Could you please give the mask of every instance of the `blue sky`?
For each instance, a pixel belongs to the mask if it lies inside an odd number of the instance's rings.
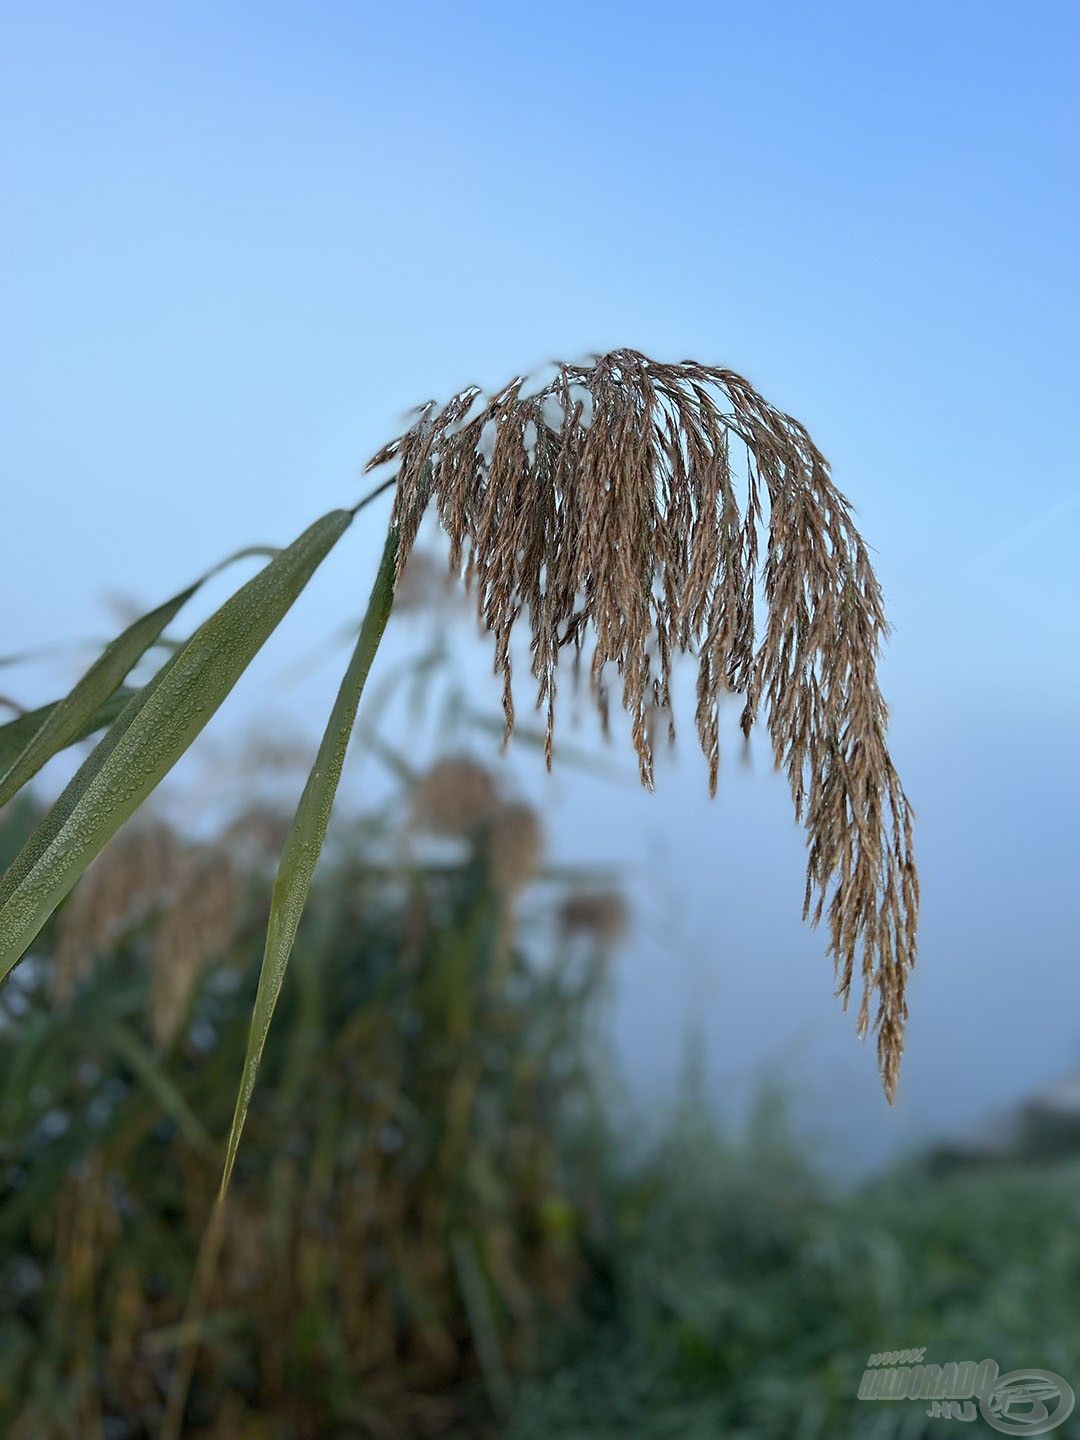
[[[727,773],[711,807],[693,753],[667,768],[656,798],[563,776],[549,787],[522,756],[518,783],[552,800],[553,849],[625,861],[641,919],[620,974],[616,1028],[631,1087],[662,1095],[676,1073],[687,1014],[701,1022],[718,1095],[775,1056],[791,1053],[858,1154],[926,1128],[960,1124],[1080,1059],[1074,826],[1078,807],[1077,524],[1077,71],[1080,12],[1073,3],[584,5],[555,11],[511,5],[6,4],[0,15],[0,149],[5,207],[0,274],[0,473],[7,520],[0,653],[108,630],[110,593],[153,602],[228,550],[255,540],[287,541],[315,515],[362,492],[361,464],[420,399],[616,344],[732,365],[812,429],[874,548],[895,631],[883,664],[896,759],[918,812],[925,910],[904,1087],[894,1112],[879,1100],[871,1057],[833,1001],[823,943],[800,926],[802,845],[773,776]],[[261,718],[314,736],[336,685],[337,656],[282,691],[276,678],[362,607],[380,540],[376,515],[335,554],[213,727],[219,737]],[[29,702],[49,698],[71,674],[64,665],[4,670],[2,688]],[[483,649],[461,662],[482,686]]]

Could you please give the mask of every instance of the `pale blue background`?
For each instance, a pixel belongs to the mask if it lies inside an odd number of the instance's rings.
[[[690,1014],[704,1030],[712,1091],[726,1101],[754,1069],[781,1055],[856,1164],[916,1132],[965,1124],[1080,1059],[1076,838],[1079,805],[1077,617],[1077,71],[1080,10],[1073,2],[503,5],[7,3],[0,10],[1,195],[0,458],[5,526],[0,653],[108,629],[108,593],[156,601],[227,550],[257,539],[286,541],[319,512],[360,494],[359,466],[413,403],[475,379],[491,385],[549,358],[622,345],[732,365],[812,428],[874,547],[895,630],[883,667],[896,758],[918,812],[925,920],[901,1102],[890,1112],[831,990],[822,941],[800,927],[802,844],[759,746],[755,778],[728,769],[711,807],[691,747],[654,797],[561,774],[547,789],[528,755],[515,762],[520,785],[554,799],[552,853],[626,861],[638,915],[636,937],[620,966],[615,1020],[618,1049],[639,1098],[669,1092]],[[259,716],[313,738],[336,685],[337,654],[280,689],[280,676],[362,606],[382,519],[373,515],[337,552],[205,738],[223,743]],[[0,671],[0,688],[28,701],[50,698],[73,671],[64,663]]]

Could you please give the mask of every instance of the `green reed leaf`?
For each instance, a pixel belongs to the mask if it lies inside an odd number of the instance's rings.
[[[56,801],[29,836],[0,880],[0,916],[7,902],[45,854],[60,833],[79,801],[92,784],[124,733],[160,683],[164,680],[173,662],[173,656],[147,685],[134,692],[120,711],[116,719],[77,771]]]
[[[23,749],[0,775],[0,805],[5,803],[40,770],[49,759],[72,742],[75,735],[117,689],[134,666],[196,590],[197,586],[190,586],[148,614],[141,617],[109,644],[68,695],[52,707]]]
[[[242,1078],[228,1140],[220,1191],[222,1199],[228,1189],[264,1046],[323,843],[361,695],[392,607],[397,546],[397,530],[390,530],[351,661],[345,673],[281,857],[273,890],[267,935]]]
[[[123,1062],[142,1084],[152,1098],[185,1136],[193,1148],[206,1155],[212,1155],[214,1148],[213,1141],[157,1058],[132,1029],[118,1020],[105,1027],[104,1037]]]
[[[225,602],[166,664],[157,678],[129,703],[53,808],[13,864],[14,878],[6,876],[0,886],[0,980],[26,951],[52,911],[119,827],[138,808],[198,736],[351,521],[348,511],[336,510],[318,520]]]
[[[60,700],[34,709],[18,716],[0,727],[0,773],[5,773],[40,729],[49,716],[64,701]],[[112,724],[135,691],[122,686],[78,727],[66,744],[74,744]]]
[[[246,547],[217,564],[192,584],[163,604],[135,621],[108,645],[66,697],[48,708],[20,751],[15,756],[0,763],[0,806],[8,802],[41,768],[54,755],[89,732],[86,728],[100,709],[117,690],[138,661],[159,639],[167,625],[204,582],[235,561],[255,555],[274,554],[265,547]]]

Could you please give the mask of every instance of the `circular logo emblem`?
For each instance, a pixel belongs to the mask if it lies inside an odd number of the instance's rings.
[[[980,1399],[980,1411],[984,1420],[1000,1433],[1018,1436],[1033,1436],[1043,1434],[1057,1427],[1073,1412],[1076,1397],[1069,1384],[1056,1373],[1035,1369],[1024,1369],[1001,1374]]]

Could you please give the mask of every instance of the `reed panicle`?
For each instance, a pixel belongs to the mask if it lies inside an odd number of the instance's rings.
[[[157,935],[153,956],[149,1004],[150,1027],[157,1046],[168,1048],[188,1014],[198,981],[208,966],[228,949],[237,931],[243,897],[240,879],[229,857],[214,847],[208,847],[192,856],[176,899],[165,911]]]
[[[499,801],[495,779],[486,768],[465,756],[447,756],[437,761],[417,782],[412,796],[413,822],[417,827],[435,834],[469,838],[489,826],[498,809]]]
[[[454,578],[438,555],[420,548],[413,548],[407,562],[397,579],[394,591],[394,610],[396,614],[414,614],[418,612],[444,611],[453,606],[461,595],[454,583]]]
[[[167,901],[176,889],[184,873],[185,861],[182,847],[172,829],[160,821],[137,823],[121,831],[95,860],[59,917],[53,984],[55,999],[65,1002],[89,970],[96,955],[114,946],[121,932]]]
[[[229,947],[237,932],[243,901],[241,878],[229,854],[217,845],[190,846],[162,819],[123,829],[90,868],[59,917],[53,974],[53,997],[64,1004],[90,972],[97,957],[106,954],[137,928],[146,926],[150,972],[148,1016],[152,1036],[160,1048],[170,1045],[187,1014],[201,973]]]
[[[670,681],[673,656],[689,651],[698,661],[696,728],[715,793],[719,763],[719,707],[729,693],[743,697],[741,727],[747,737],[764,705],[776,765],[785,771],[809,848],[803,917],[816,924],[826,913],[839,994],[847,1006],[856,967],[863,981],[857,1031],[866,1033],[871,995],[876,992],[878,1056],[886,1093],[894,1098],[906,1016],[905,982],[916,955],[918,884],[912,855],[912,813],[885,745],[887,713],[876,676],[877,655],[887,629],[879,586],[847,500],[833,484],[827,461],[801,424],[764,400],[740,374],[694,362],[661,364],[622,348],[583,364],[558,364],[549,383],[530,388],[522,375],[488,397],[470,385],[441,408],[429,401],[408,430],[373,456],[367,468],[397,464],[394,522],[399,533],[398,574],[402,575],[429,500],[450,538],[450,565],[475,593],[480,621],[493,635],[508,735],[514,724],[510,640],[517,619],[527,613],[539,707],[546,710],[550,766],[560,656],[569,649],[578,665],[591,638],[590,690],[606,720],[610,671],[618,675],[643,784],[653,786],[653,736],[660,716],[674,736]]]
[[[534,879],[538,873],[543,852],[543,833],[538,813],[524,801],[509,801],[499,806],[484,837],[493,885],[503,897],[512,899]]]
[[[626,899],[620,892],[612,890],[593,890],[571,893],[560,905],[557,918],[560,931],[566,936],[577,935],[586,937],[601,945],[611,945],[625,934],[629,921]]]

